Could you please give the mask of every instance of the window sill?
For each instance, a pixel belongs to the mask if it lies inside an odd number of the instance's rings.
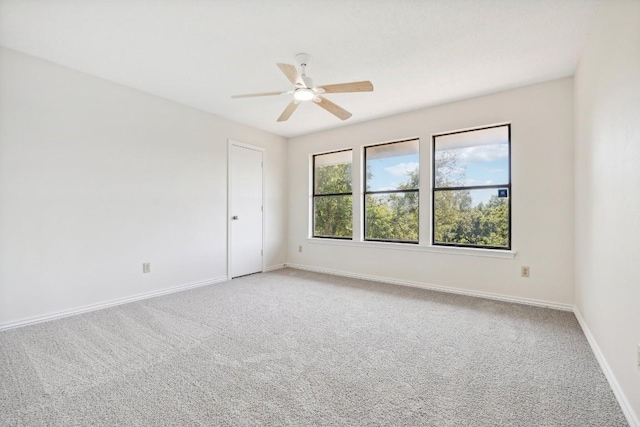
[[[384,242],[374,242],[332,239],[314,238],[307,238],[307,242],[312,244],[344,246],[351,247],[361,247],[394,250],[425,252],[470,256],[495,258],[512,259],[516,256],[517,252],[513,250],[487,249],[477,248],[451,247],[400,243]]]

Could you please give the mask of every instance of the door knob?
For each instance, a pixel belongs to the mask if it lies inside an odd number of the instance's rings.
[[[235,215],[230,219],[234,220],[238,220],[240,218],[236,215]]]

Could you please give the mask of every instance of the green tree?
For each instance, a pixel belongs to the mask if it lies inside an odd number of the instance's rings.
[[[408,192],[406,193],[394,193],[371,195],[367,195],[365,203],[366,215],[366,238],[371,239],[407,241],[418,241],[419,218],[418,197],[418,192]],[[398,190],[410,190],[417,189],[419,184],[419,173],[417,169],[409,174],[408,172],[406,181],[398,186]],[[367,174],[368,181],[373,177],[368,169]]]
[[[351,163],[346,163],[322,166],[315,169],[315,195],[322,195],[314,197],[314,235],[330,237],[351,237],[353,233],[352,228],[352,206]],[[328,195],[337,193],[348,193],[348,195]]]
[[[509,225],[508,220],[508,200],[493,195],[487,203],[480,203],[474,207],[470,190],[444,190],[435,192],[435,226],[434,241],[442,243],[457,243],[484,246],[493,246],[504,247],[508,246]],[[464,172],[459,168],[457,152],[451,151],[441,151],[436,158],[436,187],[442,188],[460,186],[464,179]]]
[[[444,190],[435,192],[435,242],[504,247],[508,246],[509,226],[509,208],[507,199],[494,195],[486,202],[474,206],[470,190]],[[315,169],[314,228],[314,235],[332,237],[351,237],[353,233],[351,165],[346,163],[319,167]],[[409,241],[418,241],[419,205],[417,192],[369,194],[365,199],[366,221],[366,239]],[[450,150],[439,152],[436,158],[436,187],[441,188],[461,186],[464,181],[464,170],[460,168],[458,154]],[[398,186],[398,190],[410,190],[419,188],[419,170],[407,174],[406,181]],[[367,183],[373,178],[371,171],[367,169]],[[345,195],[328,195],[341,193]]]

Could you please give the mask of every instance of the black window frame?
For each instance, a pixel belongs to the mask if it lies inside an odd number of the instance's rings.
[[[511,163],[511,123],[487,126],[472,129],[443,133],[432,136],[432,166],[431,217],[432,222],[431,227],[431,244],[434,246],[459,247],[481,249],[504,250],[511,250],[512,246],[512,179],[511,172],[512,168]],[[500,246],[478,245],[457,243],[439,242],[435,242],[435,196],[437,191],[450,191],[463,190],[486,189],[502,189],[506,188],[508,192],[508,246]],[[449,135],[471,132],[501,127],[507,127],[508,137],[508,184],[504,185],[480,185],[468,186],[446,187],[436,187],[435,181],[436,173],[435,157],[436,149],[436,138]]]
[[[347,193],[338,193],[316,194],[316,157],[326,155],[349,151],[353,153],[353,148],[344,149],[328,152],[318,153],[312,155],[312,213],[311,234],[313,238],[325,239],[348,240],[353,240],[353,223],[352,226],[352,237],[330,236],[318,236],[315,232],[315,220],[316,198],[320,197],[343,196],[352,196],[352,201],[354,196],[353,187],[353,168],[352,173],[351,192]],[[353,164],[353,154],[352,156],[352,166]],[[352,224],[353,222],[353,213],[352,215]]]
[[[363,147],[363,186],[362,211],[363,215],[362,227],[363,233],[362,235],[363,241],[393,243],[412,244],[419,245],[420,227],[420,221],[419,186],[417,189],[403,190],[367,191],[367,149],[370,148],[412,141],[418,141],[418,157],[420,150],[420,139],[416,136],[415,138],[411,138],[388,142],[378,144],[368,145]],[[418,241],[390,239],[367,239],[367,227],[366,214],[367,216],[366,201],[367,195],[376,194],[411,193],[409,192],[414,192],[418,194]]]

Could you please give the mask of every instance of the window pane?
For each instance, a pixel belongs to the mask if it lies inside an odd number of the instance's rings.
[[[344,195],[342,196],[318,196],[314,198],[314,237],[352,237],[352,216],[353,208],[351,195]]]
[[[397,143],[374,146],[365,148],[366,156],[366,187],[367,191],[379,191],[398,190],[417,189],[419,178],[419,140],[412,140]]]
[[[508,125],[494,128],[483,129],[435,137],[435,188],[459,186],[494,185],[505,185],[509,183],[509,136]]]
[[[314,156],[314,175],[315,179],[314,186],[314,194],[352,193],[352,177],[351,173],[352,157],[352,150]]]
[[[366,232],[365,239],[384,240],[390,240],[418,242],[418,192],[408,192],[406,193],[376,194],[366,195],[365,199],[366,219]]]
[[[481,246],[504,247],[509,247],[509,195],[507,189],[496,189],[464,190],[443,190],[435,192],[435,214],[434,243],[446,243]]]

